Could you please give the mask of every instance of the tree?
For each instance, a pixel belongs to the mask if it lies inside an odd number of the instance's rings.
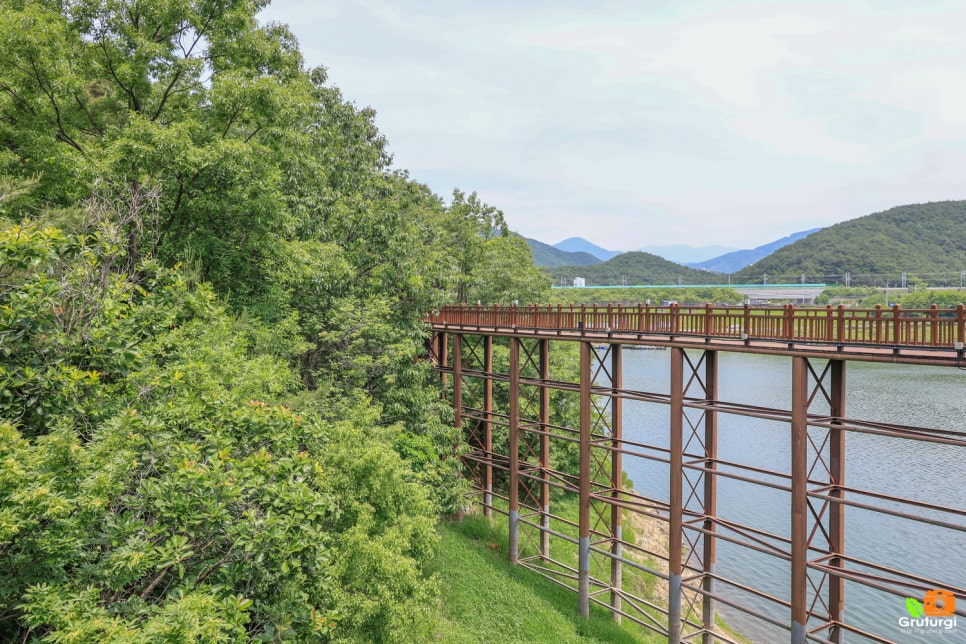
[[[480,256],[466,280],[465,295],[468,302],[496,303],[507,304],[514,302],[523,304],[547,302],[552,279],[550,275],[534,267],[530,249],[525,240],[517,235],[496,237],[486,240],[482,245]]]

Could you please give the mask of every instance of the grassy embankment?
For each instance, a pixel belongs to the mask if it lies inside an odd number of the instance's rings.
[[[612,620],[609,612],[601,607],[592,605],[590,618],[585,620],[577,612],[577,594],[553,583],[534,572],[507,562],[507,522],[505,516],[496,513],[492,521],[477,515],[466,516],[461,522],[445,521],[440,522],[441,543],[434,569],[441,582],[440,626],[437,632],[439,642],[617,642],[655,644],[665,639],[626,620],[620,626]],[[558,539],[553,544],[555,558],[576,564],[576,546]],[[637,580],[625,573],[625,588],[637,584],[636,593],[652,591],[655,578],[636,573]],[[566,516],[577,511],[575,503],[559,502],[554,510]]]
[[[577,612],[577,594],[521,566],[512,565],[507,561],[508,533],[506,516],[497,512],[490,521],[478,512],[465,517],[460,522],[442,520],[439,525],[441,540],[434,567],[442,588],[436,635],[439,642],[475,643],[502,642],[606,642],[656,644],[666,642],[665,638],[626,619],[619,626],[605,608],[592,604],[590,618],[585,620]],[[623,587],[627,592],[660,605],[667,605],[666,584],[657,577],[629,567],[624,567]],[[656,552],[666,548],[666,534],[657,523],[646,524],[624,512],[624,539]],[[551,545],[553,558],[576,568],[577,562],[576,545],[555,537]],[[577,521],[578,506],[573,498],[554,502],[554,513],[569,521]],[[718,616],[716,620],[717,629],[734,640],[751,644],[749,640],[731,628]],[[625,556],[636,558],[650,568],[666,570],[665,566],[648,557],[637,558],[625,551]],[[572,526],[554,525],[555,530],[574,536]],[[661,616],[654,611],[653,616],[663,623]],[[534,554],[523,549],[521,556]]]

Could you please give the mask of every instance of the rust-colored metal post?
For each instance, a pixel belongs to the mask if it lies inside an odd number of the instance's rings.
[[[510,340],[509,389],[509,480],[509,560],[512,564],[518,561],[519,510],[519,427],[520,411],[519,407],[520,385],[519,339],[511,336]]]
[[[831,364],[831,402],[830,415],[833,419],[829,435],[830,453],[829,466],[832,486],[830,495],[833,499],[844,500],[846,432],[840,426],[846,416],[846,360],[833,360]],[[839,502],[831,501],[829,509],[829,551],[834,555],[845,554],[845,505]],[[829,578],[829,617],[834,622],[843,622],[845,605],[845,583],[842,577],[831,574]],[[845,629],[835,626],[829,632],[829,640],[838,644],[843,644]],[[833,556],[830,561],[830,566],[837,568],[844,568],[844,562],[841,557]]]
[[[484,338],[484,366],[485,378],[483,383],[484,421],[484,449],[487,459],[484,471],[484,517],[492,519],[493,487],[493,445],[492,441],[493,431],[493,382],[492,378],[493,366],[492,360],[493,336],[487,334]]]
[[[894,304],[892,308],[893,332],[893,338],[892,342],[895,346],[901,344],[904,336],[905,335],[902,330],[901,311],[899,304]]]
[[[807,492],[808,460],[807,445],[808,374],[807,358],[793,356],[791,426],[791,613],[791,644],[805,644],[806,638],[807,604]]]
[[[789,342],[793,340],[795,336],[795,331],[794,327],[795,323],[795,309],[794,304],[787,304],[784,308],[784,318],[783,322],[784,326],[784,338]]]
[[[541,503],[541,526],[540,553],[542,557],[549,559],[550,553],[550,483],[549,472],[551,468],[550,461],[550,440],[548,435],[550,419],[550,390],[546,383],[550,377],[550,364],[549,360],[550,346],[550,340],[542,339],[539,344],[540,378],[542,382],[540,390],[540,428],[542,433],[540,437]]]
[[[875,307],[875,336],[874,341],[877,343],[883,343],[884,341],[882,333],[882,305],[877,304]]]
[[[462,390],[462,362],[461,351],[462,337],[458,333],[453,335],[452,347],[453,349],[453,393],[454,423],[455,427],[462,429],[463,421]]]
[[[837,341],[840,343],[846,342],[845,310],[845,306],[839,303],[837,310]]]
[[[715,591],[716,547],[715,524],[713,518],[717,516],[716,510],[717,488],[716,464],[718,437],[718,410],[708,408],[705,412],[704,441],[706,454],[703,497],[705,514],[702,559],[704,570],[702,588],[705,593],[702,606],[703,644],[713,644],[715,640],[715,604],[713,598]],[[705,397],[709,402],[718,401],[718,351],[706,351],[704,355],[705,367]]]
[[[682,549],[683,527],[683,472],[684,368],[684,350],[676,347],[671,349],[670,374],[670,408],[669,525],[669,564],[668,639],[669,644],[679,644],[681,639],[683,553]]]
[[[440,334],[440,344],[439,348],[440,364],[444,369],[448,364],[448,333],[444,332]],[[444,372],[441,376],[441,382],[443,391],[445,392],[448,382],[447,374]]]
[[[611,598],[612,616],[615,621],[621,622],[622,599],[620,593],[622,586],[622,565],[620,559],[622,555],[622,509],[619,504],[622,485],[622,455],[620,451],[622,444],[622,400],[617,393],[622,387],[622,353],[620,344],[611,344],[611,384],[612,388],[610,430],[611,445],[613,449],[611,453],[611,497],[614,502],[611,507],[611,533],[613,537],[611,552],[613,556],[611,560]]]
[[[966,305],[961,303],[957,305],[957,328],[956,341],[958,344],[957,349],[962,350],[966,344]]]
[[[939,309],[937,304],[932,304],[930,307],[929,324],[929,331],[930,329],[928,345],[935,346],[938,344],[939,334]]]
[[[579,508],[578,531],[578,608],[581,615],[585,618],[589,617],[590,563],[590,501],[591,483],[590,479],[591,461],[590,447],[592,427],[591,423],[592,403],[591,395],[592,381],[592,372],[591,361],[593,349],[589,342],[580,342],[580,424],[579,447]]]

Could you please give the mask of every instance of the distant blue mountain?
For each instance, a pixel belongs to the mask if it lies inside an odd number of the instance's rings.
[[[581,252],[588,253],[602,261],[606,261],[621,253],[623,251],[613,251],[607,250],[588,241],[580,237],[571,237],[553,245],[553,247],[566,252]]]
[[[767,244],[748,250],[740,250],[732,252],[700,262],[688,263],[690,267],[721,273],[733,273],[762,259],[779,249],[822,229],[816,228],[806,231],[798,232]]]
[[[534,264],[541,267],[575,266],[590,265],[601,263],[600,259],[586,252],[570,252],[559,249],[534,239],[525,238],[531,250]]]
[[[642,247],[639,250],[661,257],[669,261],[689,266],[694,266],[693,262],[707,261],[730,252],[738,251],[738,248],[717,245],[694,247],[680,244],[672,245],[655,245]]]

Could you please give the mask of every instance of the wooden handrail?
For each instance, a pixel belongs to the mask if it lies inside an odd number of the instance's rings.
[[[787,305],[781,308],[771,307],[695,305],[691,306],[673,303],[668,306],[596,304],[540,306],[456,305],[446,306],[425,318],[432,324],[497,328],[547,329],[562,331],[649,334],[744,339],[775,340],[802,343],[844,344],[897,347],[929,347],[962,349],[966,343],[966,306],[959,304],[956,309],[939,309],[936,304],[927,309],[904,309],[894,304],[888,316],[882,308],[810,307]]]

